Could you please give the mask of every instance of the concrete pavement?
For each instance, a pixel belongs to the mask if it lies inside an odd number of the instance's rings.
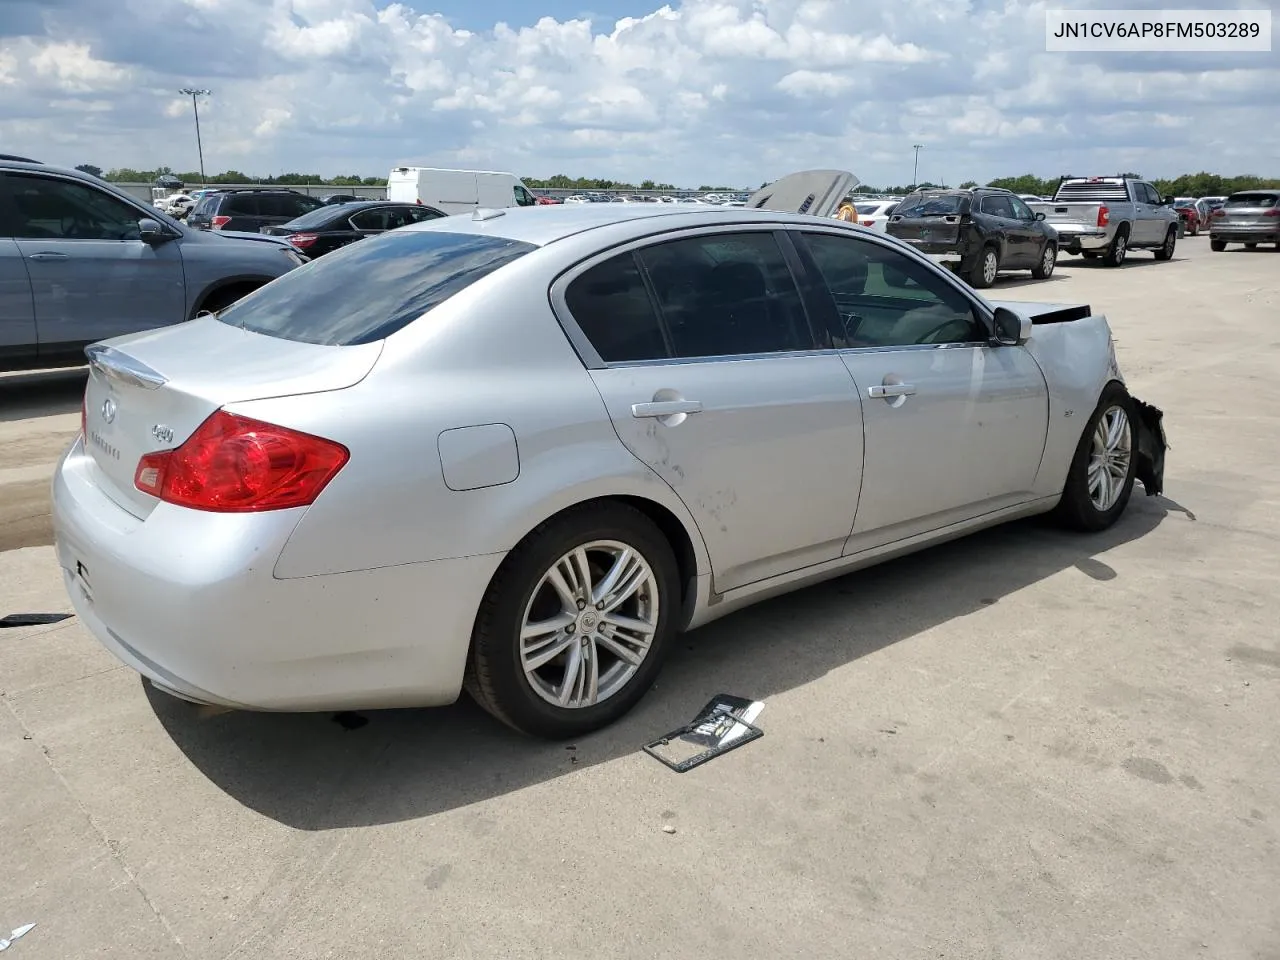
[[[1089,302],[1111,319],[1132,391],[1165,409],[1170,443],[1166,498],[1136,497],[1121,524],[1094,538],[1018,523],[761,605],[687,636],[641,708],[614,727],[568,748],[516,738],[466,701],[445,710],[376,713],[350,731],[326,715],[258,715],[201,710],[151,691],[95,643],[77,622],[0,631],[0,931],[38,922],[5,958],[31,958],[573,958],[682,956],[1277,960],[1280,956],[1280,662],[1279,623],[1280,461],[1280,252],[1210,254],[1206,238],[1187,238],[1170,264],[1139,252],[1119,271],[1064,256],[1052,281],[1000,280],[992,298]],[[80,379],[66,374],[0,383],[0,613],[69,610],[49,545],[44,490],[52,458],[78,426]],[[686,775],[675,775],[639,751],[640,744],[680,723],[720,691],[764,699],[763,738]]]

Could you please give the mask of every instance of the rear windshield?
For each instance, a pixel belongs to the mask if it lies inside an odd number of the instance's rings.
[[[433,231],[393,231],[347,246],[286,274],[220,312],[219,319],[228,324],[283,339],[325,345],[353,345],[382,340],[478,280],[536,248],[530,244],[501,238]]]
[[[1278,195],[1269,193],[1242,193],[1230,196],[1225,203],[1225,207],[1252,207],[1271,208],[1276,206]]]
[[[895,211],[895,215],[900,215],[907,218],[955,215],[961,211],[961,205],[967,198],[961,195],[939,195],[925,196],[921,195],[908,197],[900,203]]]
[[[338,205],[326,205],[307,212],[286,224],[289,228],[312,229],[326,224],[330,221],[343,219],[343,213]]]
[[[854,205],[856,212],[863,215],[875,215],[883,205],[879,203],[862,203]]]

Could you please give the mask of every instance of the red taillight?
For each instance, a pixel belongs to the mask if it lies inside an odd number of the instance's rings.
[[[306,249],[312,246],[317,241],[318,237],[314,234],[300,233],[291,235],[287,238],[289,243],[299,249]]]
[[[257,512],[310,505],[350,458],[348,449],[336,442],[219,410],[213,414],[178,448],[143,455],[135,472],[135,486],[142,491],[179,506],[215,512]]]
[[[1222,208],[1215,208],[1211,214],[1211,218],[1225,216],[1225,210]]]
[[[876,222],[872,219],[866,219],[859,222],[865,227],[873,227]]]
[[[211,225],[212,229],[221,229],[224,227],[231,221],[231,217],[219,215],[220,216],[213,216],[211,220]]]
[[[1264,211],[1260,216],[1267,217],[1280,217],[1280,208],[1272,208]]]
[[[1100,205],[1097,214],[1096,225],[1099,227],[1106,227],[1109,223],[1109,208],[1105,205]]]

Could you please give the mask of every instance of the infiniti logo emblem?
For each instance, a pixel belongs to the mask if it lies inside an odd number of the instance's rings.
[[[101,408],[101,415],[104,421],[109,424],[113,422],[117,411],[117,404],[109,397],[103,401]]]

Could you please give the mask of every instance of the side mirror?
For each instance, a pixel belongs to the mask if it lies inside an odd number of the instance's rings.
[[[1008,346],[1021,345],[1031,338],[1032,331],[1032,320],[1028,317],[1022,316],[1007,308],[997,307],[994,313],[995,340],[1000,344]]]
[[[150,245],[157,245],[168,241],[174,238],[159,222],[153,219],[144,217],[138,221],[139,237],[141,241]]]
[[[1046,215],[1043,211],[1039,211],[1034,213],[1034,220],[1039,221],[1046,221]]]

